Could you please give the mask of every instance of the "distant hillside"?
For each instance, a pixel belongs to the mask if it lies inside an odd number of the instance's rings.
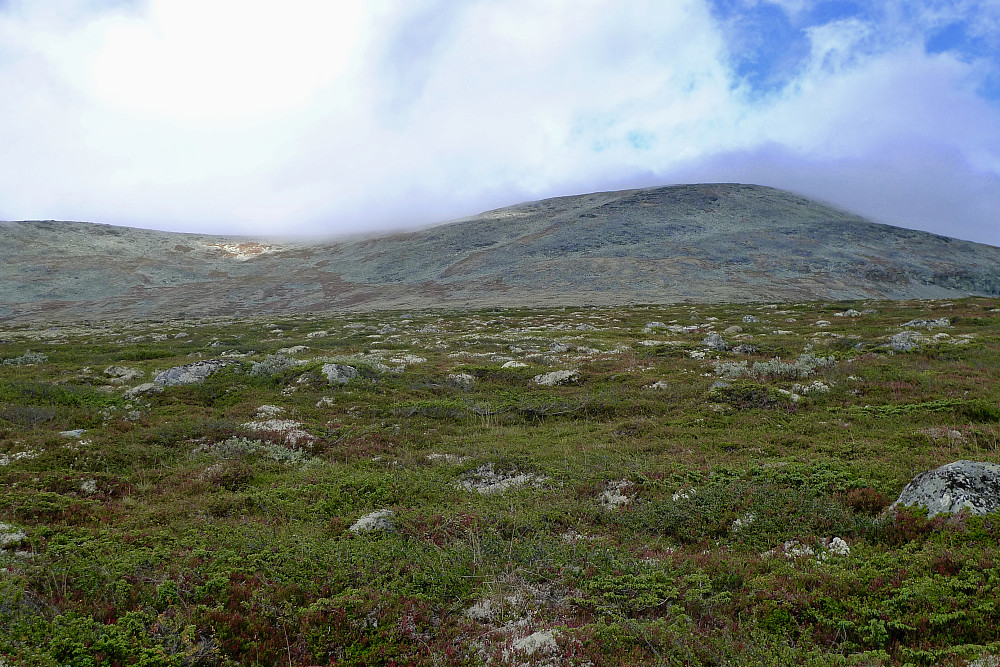
[[[1000,248],[879,224],[778,189],[740,184],[700,184],[589,194],[521,204],[410,233],[309,243],[168,233],[75,222],[0,222],[0,317],[11,320],[205,315],[382,308],[657,303],[684,301],[761,301],[938,298],[1000,294]]]

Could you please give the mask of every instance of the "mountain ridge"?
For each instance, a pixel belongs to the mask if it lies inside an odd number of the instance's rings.
[[[693,184],[576,195],[528,202],[413,231],[317,241],[297,241],[153,231],[91,223],[0,222],[0,317],[15,320],[161,316],[171,311],[191,316],[357,309],[488,306],[603,305],[689,301],[775,301],[936,298],[1000,294],[1000,248],[878,223],[783,190],[746,184]]]

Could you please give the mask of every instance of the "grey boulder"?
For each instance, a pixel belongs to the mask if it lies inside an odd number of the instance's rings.
[[[171,368],[161,372],[154,377],[153,382],[164,386],[174,386],[196,384],[202,382],[210,375],[227,366],[238,362],[231,360],[214,359],[200,361],[185,365]]]
[[[986,462],[960,460],[917,475],[903,490],[893,506],[916,506],[926,508],[929,516],[948,513],[955,513],[965,508],[973,514],[980,515],[1000,511],[1000,465]]]

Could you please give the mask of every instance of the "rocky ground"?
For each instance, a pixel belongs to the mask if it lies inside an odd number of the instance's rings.
[[[257,318],[164,318],[97,325],[84,323],[7,324],[0,334],[0,659],[13,665],[315,665],[319,664],[592,665],[654,664],[989,665],[1000,652],[1000,518],[994,473],[1000,460],[1000,301],[968,298],[960,301],[816,302],[545,309],[416,310]]]

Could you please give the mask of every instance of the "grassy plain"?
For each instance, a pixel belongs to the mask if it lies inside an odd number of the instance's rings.
[[[874,302],[415,312],[127,322],[110,325],[7,326],[0,334],[0,658],[10,665],[728,665],[960,665],[1000,649],[1000,515],[939,517],[885,509],[914,474],[960,459],[1000,462],[1000,302],[972,299],[952,302]],[[211,358],[235,361],[200,384],[126,394],[164,369]],[[532,378],[558,369],[579,371],[566,385],[544,386]],[[341,385],[323,371],[330,364],[350,365],[358,374]],[[360,518],[389,509],[369,532],[352,528]],[[721,333],[733,350],[710,349],[707,335]]]

